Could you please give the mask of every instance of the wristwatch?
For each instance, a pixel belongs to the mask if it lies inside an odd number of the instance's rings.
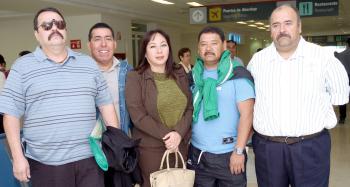
[[[238,155],[243,155],[243,153],[244,149],[237,147],[235,148],[234,148],[233,152],[237,154]]]

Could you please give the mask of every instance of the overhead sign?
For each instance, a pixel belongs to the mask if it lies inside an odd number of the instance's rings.
[[[222,8],[220,7],[210,7],[208,13],[209,11],[208,18],[209,22],[214,22],[223,20],[222,19]]]
[[[207,22],[207,7],[202,7],[198,8],[190,8],[190,24],[206,24]]]
[[[270,15],[272,11],[276,8],[276,2],[262,2],[264,3],[245,4],[227,5],[223,5],[222,8],[222,20],[220,20],[224,22],[229,21],[237,21],[256,20],[267,19]]]
[[[279,5],[287,3],[291,4],[299,9],[300,17],[309,17],[332,16],[337,16],[339,7],[339,0],[297,0],[295,1],[268,1],[251,3],[229,4],[210,6],[206,7],[194,8],[190,8],[190,24],[201,24],[217,22],[243,21],[252,20],[267,20],[274,9]]]
[[[339,4],[338,0],[320,0],[314,1],[308,0],[310,1],[304,0],[299,0],[297,8],[299,9],[300,16],[303,17],[312,17],[331,16],[337,16],[338,14]]]

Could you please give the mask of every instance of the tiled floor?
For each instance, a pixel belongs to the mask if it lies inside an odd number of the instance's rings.
[[[330,182],[329,187],[346,187],[350,186],[350,120],[349,118],[345,125],[338,125],[330,131],[332,140],[331,161],[331,169]],[[247,178],[248,176],[248,187],[257,187],[254,164],[254,154],[252,150],[249,150],[248,153]]]

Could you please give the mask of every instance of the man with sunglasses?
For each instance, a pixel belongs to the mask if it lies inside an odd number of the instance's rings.
[[[30,178],[33,187],[52,186],[79,187],[91,187],[104,186],[103,173],[97,166],[90,149],[88,138],[96,123],[96,105],[99,109],[106,125],[118,127],[118,122],[106,82],[93,59],[86,55],[77,53],[66,47],[66,23],[61,13],[56,8],[46,8],[38,11],[34,19],[34,33],[39,45],[34,52],[18,59],[13,65],[5,87],[0,97],[0,113],[4,113],[4,127],[10,147],[13,159],[13,169],[14,175],[18,180],[27,182]],[[24,151],[22,151],[20,137],[20,119],[23,115],[23,133]]]

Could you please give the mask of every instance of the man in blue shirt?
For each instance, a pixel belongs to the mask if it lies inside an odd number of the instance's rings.
[[[193,69],[193,74],[194,86],[193,90],[194,108],[192,130],[192,136],[188,164],[189,168],[195,169],[196,174],[195,181],[195,187],[230,187],[228,186],[242,187],[246,186],[247,182],[245,169],[247,157],[244,149],[252,128],[254,98],[255,98],[253,82],[249,72],[236,61],[233,61],[230,57],[230,51],[225,51],[226,45],[223,31],[215,27],[206,27],[200,33],[198,37],[198,50],[199,56]]]
[[[126,60],[120,60],[114,57],[114,53],[117,46],[113,29],[106,23],[101,22],[97,23],[90,28],[88,36],[88,45],[91,55],[97,63],[98,66],[107,82],[113,101],[114,106],[123,132],[128,135],[131,123],[130,117],[125,103],[125,89],[126,75],[132,68]]]
[[[24,56],[17,59],[12,68],[0,98],[0,113],[4,113],[4,127],[10,147],[13,159],[13,169],[14,175],[18,180],[26,182],[30,179],[33,187],[44,186],[89,187],[104,186],[103,173],[97,166],[90,149],[88,138],[96,123],[96,107],[98,107],[106,124],[115,127],[119,126],[108,88],[107,84],[93,59],[86,55],[77,53],[66,47],[66,23],[61,13],[56,8],[45,8],[38,11],[34,19],[34,33],[39,45],[33,53]],[[26,146],[23,154],[20,137],[20,120],[23,116],[23,140]]]

